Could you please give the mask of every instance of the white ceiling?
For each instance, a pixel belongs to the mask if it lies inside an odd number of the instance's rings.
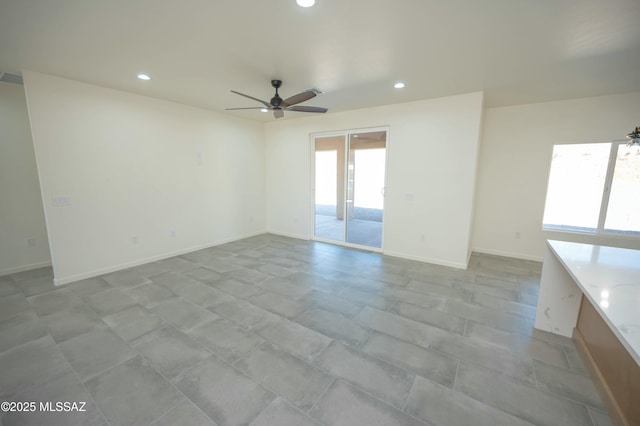
[[[266,100],[274,94],[269,81],[275,77],[284,81],[281,94],[284,98],[309,88],[319,88],[327,93],[303,104],[323,106],[333,112],[484,90],[488,106],[510,105],[636,91],[640,91],[640,0],[317,0],[316,6],[305,10],[289,0],[0,0],[0,71],[16,73],[28,69],[220,111],[224,108],[258,106],[250,100],[228,92],[232,89]],[[232,113],[237,116],[259,120],[273,120],[273,115],[251,110]],[[150,74],[153,80],[144,83],[135,77],[140,71]],[[406,89],[393,89],[394,81],[406,81]],[[287,117],[300,117],[306,114],[288,112]]]

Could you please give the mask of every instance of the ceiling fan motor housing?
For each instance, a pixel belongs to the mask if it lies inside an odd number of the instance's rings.
[[[276,92],[273,98],[271,98],[270,103],[274,108],[278,108],[282,102],[282,98],[279,96],[278,92],[278,88],[282,86],[282,81],[280,80],[271,80],[272,87],[276,88]]]

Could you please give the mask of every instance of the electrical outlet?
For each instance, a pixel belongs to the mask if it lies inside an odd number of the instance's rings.
[[[177,237],[176,236],[176,232],[175,230],[171,230],[170,232],[170,236],[173,238]]]
[[[131,240],[132,244],[138,244],[139,242],[139,237],[135,235],[131,237]]]
[[[36,239],[34,238],[29,238],[26,240],[26,244],[27,248],[34,248],[36,245]]]
[[[423,234],[420,235],[420,240],[421,242],[425,242],[425,235]]]
[[[515,231],[515,239],[521,239],[521,232],[517,231],[516,233]]]

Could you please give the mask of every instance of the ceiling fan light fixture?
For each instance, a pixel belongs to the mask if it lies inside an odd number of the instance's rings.
[[[261,108],[260,111],[264,113],[264,112],[268,112],[268,109],[266,108]]]
[[[399,89],[401,89],[405,87],[405,83],[401,82],[398,82],[394,84],[394,88]]]
[[[307,8],[312,6],[315,4],[315,0],[296,0],[296,2],[299,6]]]
[[[142,73],[141,73],[137,75],[137,77],[138,79],[147,81],[151,79],[149,75]]]

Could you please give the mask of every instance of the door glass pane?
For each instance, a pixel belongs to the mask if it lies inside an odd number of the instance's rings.
[[[606,215],[605,226],[605,231],[634,235],[640,234],[640,147],[628,147],[624,144],[620,144],[618,148],[608,207]]]
[[[384,193],[386,149],[386,131],[353,134],[349,137],[349,153],[347,165],[347,190],[346,205],[347,223],[346,228],[347,242],[360,245],[380,248],[382,244],[382,229],[384,206]]]
[[[323,137],[315,139],[315,220],[314,235],[320,238],[340,241],[344,241],[344,223],[343,219],[344,201],[344,171],[345,139],[344,135],[336,137]]]
[[[554,146],[542,227],[549,229],[563,229],[594,232],[597,230],[601,202],[609,159],[611,145],[607,143],[556,145]]]

